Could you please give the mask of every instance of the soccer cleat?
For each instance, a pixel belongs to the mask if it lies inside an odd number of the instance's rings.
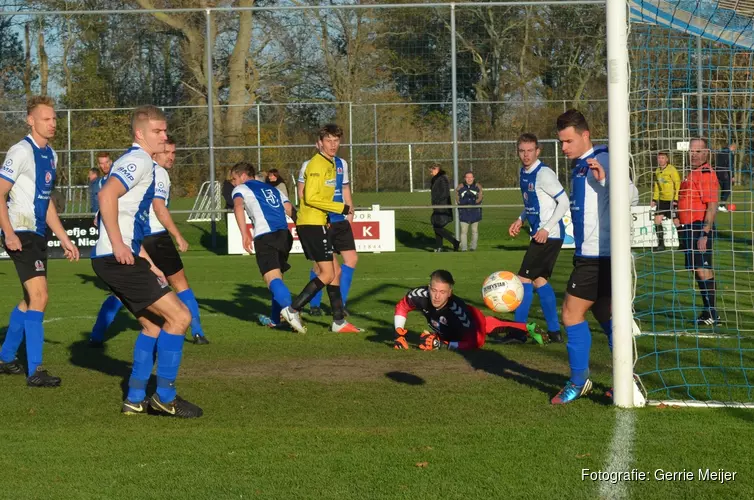
[[[654,249],[655,252],[659,252],[667,250],[664,244],[658,244]]]
[[[146,399],[140,402],[136,403],[131,402],[127,399],[122,403],[121,413],[125,415],[133,415],[148,414],[149,400],[147,397]]]
[[[270,317],[262,314],[258,314],[257,319],[258,321],[261,326],[265,326],[270,328],[274,328],[277,326]]]
[[[61,383],[61,378],[49,374],[42,366],[38,366],[33,374],[27,378],[27,385],[30,387],[58,387]]]
[[[350,312],[345,309],[345,307],[344,306],[342,313],[343,311],[343,315],[344,317],[348,317],[350,316]]]
[[[705,311],[695,321],[696,326],[714,326],[720,324],[721,320],[718,314],[714,319],[709,312]]]
[[[194,344],[201,345],[207,345],[210,343],[209,342],[206,337],[198,334],[193,334],[193,338]]]
[[[293,329],[299,333],[305,334],[307,332],[307,328],[303,324],[301,321],[300,314],[292,308],[293,307],[288,306],[281,311],[281,315],[282,319],[290,325]]]
[[[409,348],[408,342],[404,336],[400,336],[395,339],[394,343],[393,348],[397,350],[408,350]]]
[[[592,386],[591,382],[588,378],[582,386],[578,386],[569,380],[564,387],[556,396],[551,399],[551,404],[556,405],[569,403],[591,392]]]
[[[344,321],[339,324],[333,321],[331,328],[332,332],[337,333],[359,333],[365,330],[361,329],[346,321]]]
[[[0,361],[0,374],[4,374],[15,375],[24,374],[25,372],[24,368],[18,360],[19,359],[15,359],[10,362],[4,362]]]
[[[728,212],[728,208],[724,205],[719,205],[718,207],[718,211],[723,212]]]
[[[166,403],[162,402],[156,392],[149,401],[149,406],[154,410],[164,415],[182,418],[197,418],[203,416],[203,410],[195,404],[189,402],[178,396],[177,395],[173,401]]]
[[[508,345],[511,344],[525,344],[529,337],[527,333],[517,328],[505,327],[503,331],[507,332],[505,336],[500,339],[500,343]]]
[[[549,337],[544,331],[537,327],[536,323],[528,323],[526,326],[529,337],[533,339],[538,345],[543,345],[549,342]]]
[[[311,316],[322,316],[323,314],[323,312],[321,308],[319,307],[310,307],[309,314]]]
[[[549,331],[547,334],[551,343],[564,343],[563,339],[562,334],[560,331]]]
[[[435,248],[433,251],[437,253],[443,252],[445,251],[444,248],[440,247],[441,248]]]

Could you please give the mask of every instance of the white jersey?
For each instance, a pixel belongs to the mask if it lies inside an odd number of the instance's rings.
[[[520,218],[527,221],[530,229],[530,234],[533,237],[539,229],[546,229],[549,234],[548,239],[562,239],[566,231],[561,217],[566,213],[568,199],[564,189],[553,170],[538,160],[527,169],[522,168],[520,172],[520,187],[525,208]],[[562,200],[563,204],[562,214],[548,225],[555,212],[560,197],[566,197]]]
[[[575,244],[575,255],[579,257],[610,257],[609,185],[610,176],[608,146],[596,146],[572,162],[571,185],[571,213],[573,224]],[[591,158],[597,159],[605,171],[605,178],[601,181],[596,180],[587,162]]]
[[[240,197],[243,201],[245,210],[253,225],[253,237],[257,238],[265,234],[280,230],[288,230],[288,226],[284,207],[284,203],[290,203],[286,195],[273,186],[257,180],[250,180],[234,188],[232,195],[233,199]]]
[[[163,167],[156,165],[154,172],[154,180],[155,184],[154,193],[154,198],[164,200],[166,207],[169,206],[170,189],[171,185],[168,171]],[[156,234],[167,231],[158,219],[154,210],[153,205],[150,205],[149,220],[150,234]]]
[[[134,255],[138,256],[144,236],[150,234],[149,213],[155,190],[154,173],[156,165],[150,156],[138,144],[133,144],[131,148],[113,164],[109,177],[114,178],[123,184],[126,189],[126,193],[118,199],[118,222],[123,242],[130,247]],[[109,236],[100,216],[99,221],[99,238],[91,256],[93,258],[108,256],[113,254],[112,246]]]
[[[44,148],[40,148],[29,135],[10,148],[0,169],[0,177],[13,184],[10,191],[7,203],[10,223],[15,232],[33,232],[44,237],[47,229],[46,216],[56,175],[57,156],[53,149],[48,145]]]

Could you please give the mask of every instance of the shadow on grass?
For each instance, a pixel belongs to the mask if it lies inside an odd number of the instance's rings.
[[[128,382],[131,372],[131,363],[123,360],[111,357],[107,353],[108,349],[107,345],[101,348],[94,348],[90,347],[88,342],[89,332],[81,332],[81,339],[76,341],[70,345],[69,349],[70,355],[70,360],[73,365],[86,369],[99,372],[109,376],[121,378],[121,388],[124,399],[128,389]]]
[[[256,286],[248,284],[237,284],[232,299],[228,300],[223,299],[203,298],[198,298],[198,301],[203,309],[232,317],[246,321],[255,321],[258,314],[269,314],[272,296],[270,291],[264,286]]]
[[[110,290],[104,282],[95,274],[88,274],[76,273],[76,276],[80,279],[82,284],[92,284],[97,288],[103,291],[110,292]]]
[[[395,382],[414,386],[421,385],[425,384],[427,382],[424,379],[416,375],[410,373],[399,371],[386,372],[385,375],[386,377]]]
[[[222,222],[218,221],[216,224],[216,230],[215,245],[213,246],[212,242],[211,223],[209,222],[205,224],[209,227],[204,227],[200,225],[192,223],[189,225],[202,233],[199,240],[201,246],[208,251],[217,255],[227,255],[227,239],[226,234],[220,231]]]
[[[398,242],[405,247],[430,251],[434,248],[435,242],[434,236],[430,236],[429,234],[422,231],[417,231],[413,233],[404,229],[396,228],[395,235]],[[431,232],[431,227],[428,223],[427,225]]]

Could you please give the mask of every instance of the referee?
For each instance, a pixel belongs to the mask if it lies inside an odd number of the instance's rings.
[[[680,223],[679,236],[682,249],[685,255],[685,267],[694,272],[705,309],[696,321],[697,325],[715,326],[720,320],[715,307],[716,300],[714,273],[712,266],[712,254],[714,231],[714,223],[717,210],[719,183],[715,172],[709,164],[709,148],[707,138],[693,138],[689,145],[689,158],[692,169],[688,176],[682,181],[679,195],[678,214]]]

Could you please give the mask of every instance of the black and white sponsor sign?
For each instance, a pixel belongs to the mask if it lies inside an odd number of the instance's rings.
[[[61,218],[61,221],[71,241],[78,247],[81,258],[89,258],[92,250],[96,243],[99,235],[98,228],[93,225],[93,218]],[[52,232],[48,230],[48,258],[65,258],[64,252],[58,239]],[[5,249],[0,247],[0,259],[5,259],[9,258]]]

